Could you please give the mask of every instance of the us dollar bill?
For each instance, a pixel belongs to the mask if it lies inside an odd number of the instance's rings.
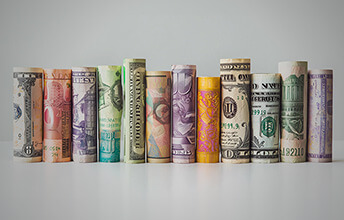
[[[124,84],[124,117],[123,121],[124,125],[124,162],[129,163],[145,163],[145,119],[146,121],[145,112],[145,108],[146,76],[146,59],[125,59],[123,64]]]
[[[71,69],[44,69],[44,128],[43,151],[43,160],[46,162],[66,162],[71,161],[71,147],[72,123],[71,119],[72,115],[71,111],[72,107],[72,85],[71,76],[72,72]]]
[[[13,106],[14,110],[13,131],[13,151],[14,161],[25,162],[38,162],[42,161],[42,144],[43,140],[42,112],[43,95],[42,90],[42,79],[43,69],[39,68],[23,68],[17,67],[13,69]]]
[[[317,162],[332,162],[332,143],[333,121],[333,71],[326,69],[321,69],[319,70],[310,70],[308,76],[309,81],[308,84],[309,105],[308,107],[309,111],[308,120],[308,153],[307,155],[308,161]]]
[[[195,143],[196,139],[196,128],[195,105],[196,87],[195,83],[196,79],[196,65],[172,65],[172,106],[173,104],[172,111],[173,115],[172,116],[172,159],[174,163],[194,163],[196,158],[196,147]]]
[[[170,134],[171,126],[171,71],[147,71],[146,78],[147,85],[146,94],[146,132],[147,154],[147,158],[148,162],[153,163],[166,163],[170,162],[171,140]]]
[[[263,73],[261,74],[252,74],[251,81],[251,117],[252,121],[251,144],[251,161],[259,163],[270,163],[279,162],[279,128],[280,106],[281,74],[273,74]]]
[[[78,162],[97,162],[97,122],[96,83],[96,67],[73,67],[72,70],[72,99],[73,106],[72,139],[72,143],[73,161]]]
[[[250,126],[251,122],[250,117],[250,82],[251,78],[250,69],[250,59],[220,59],[220,70],[222,90],[221,121],[221,157],[222,162],[233,163],[248,163],[250,160]]]
[[[281,148],[281,161],[284,162],[294,163],[299,162],[306,162],[307,134],[307,89],[308,85],[307,66],[307,62],[303,61],[287,61],[285,62],[280,62],[278,66],[279,72],[282,76],[281,108],[281,138],[280,142]]]
[[[121,121],[123,106],[122,86],[121,81],[121,72],[122,66],[98,66],[99,80],[98,78],[99,90],[99,103],[98,107],[99,115],[99,162],[120,162],[120,148],[121,126]]]

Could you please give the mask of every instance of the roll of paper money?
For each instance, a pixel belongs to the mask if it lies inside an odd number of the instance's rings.
[[[196,149],[195,142],[195,95],[196,90],[195,86],[196,70],[196,65],[172,65],[172,102],[173,106],[172,111],[173,115],[172,116],[172,158],[174,163],[191,163],[195,162],[195,153]]]
[[[124,112],[124,120],[123,120],[125,132],[124,133],[124,162],[129,163],[145,163],[145,123],[146,119],[145,114],[145,109],[146,75],[146,68],[145,59],[125,59],[123,68],[124,80],[124,95],[125,99]]]
[[[250,160],[250,76],[250,59],[220,59],[220,70],[222,90],[221,123],[221,150],[222,162],[235,163],[248,163]]]
[[[279,63],[279,71],[282,75],[281,106],[281,139],[280,143],[281,147],[281,161],[293,163],[306,161],[307,131],[307,89],[308,85],[307,68],[307,62],[303,61],[288,61]]]
[[[251,114],[252,125],[251,136],[251,161],[259,163],[270,163],[279,162],[279,128],[280,106],[281,74],[265,74],[252,74],[251,81],[251,107],[252,105]]]
[[[317,162],[332,162],[332,134],[333,126],[332,128],[333,102],[333,70],[310,70],[308,75],[309,83],[308,82],[309,88],[308,92],[309,98],[309,104],[308,127],[309,131],[308,136],[308,161]]]
[[[43,135],[42,128],[42,105],[43,101],[42,84],[42,77],[43,69],[39,68],[22,68],[18,67],[13,69],[13,78],[14,82],[13,97],[14,117],[13,126],[13,141],[14,161],[25,162],[38,162],[42,161],[42,144],[43,140],[42,135]]]
[[[220,77],[197,77],[197,86],[198,88],[197,95],[197,149],[196,154],[197,162],[204,163],[219,163],[219,149],[220,127],[220,95],[221,97],[220,88],[221,86],[220,81]]]
[[[98,82],[99,88],[99,104],[98,108],[99,114],[99,162],[120,162],[120,148],[121,126],[121,120],[123,105],[123,101],[121,81],[121,66],[98,66],[99,78]]]
[[[147,87],[146,92],[146,131],[147,153],[147,158],[148,162],[155,163],[166,163],[170,162],[170,149],[171,140],[170,136],[171,122],[170,114],[171,110],[171,71],[147,71],[146,78]]]
[[[43,154],[43,160],[46,162],[64,162],[71,161],[71,111],[72,99],[71,101],[72,92],[71,69],[45,69],[44,72],[44,127]]]
[[[72,80],[73,114],[72,133],[73,161],[78,162],[97,162],[97,114],[96,91],[96,67],[73,67],[72,70]]]

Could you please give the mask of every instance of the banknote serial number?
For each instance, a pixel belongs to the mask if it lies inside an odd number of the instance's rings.
[[[266,115],[266,110],[253,110],[252,113],[252,115]]]
[[[240,129],[240,127],[238,123],[221,123],[221,128],[228,129]]]
[[[43,150],[47,151],[47,153],[51,153],[51,156],[54,157],[58,157],[58,151],[61,150],[61,147],[57,146],[46,146],[46,144],[43,148]]]
[[[282,148],[281,153],[282,156],[304,156],[304,148]]]
[[[43,149],[46,150],[53,151],[57,151],[61,149],[59,146],[49,146],[49,147],[45,145]]]

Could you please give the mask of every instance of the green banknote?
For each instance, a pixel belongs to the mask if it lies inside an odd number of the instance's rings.
[[[99,104],[98,108],[99,112],[99,134],[100,138],[99,147],[99,162],[120,162],[120,148],[121,126],[121,121],[123,101],[122,93],[121,78],[121,66],[98,66],[99,78],[98,85],[99,83]]]
[[[307,66],[307,62],[303,61],[288,61],[279,63],[279,71],[282,75],[281,106],[281,139],[280,143],[281,147],[281,161],[284,162],[294,163],[299,162],[306,162],[307,134],[307,87],[308,83]]]
[[[124,81],[124,117],[123,121],[124,125],[124,162],[129,163],[145,163],[145,104],[146,74],[146,70],[145,59],[125,59],[123,67]]]
[[[280,108],[280,104],[281,74],[276,74],[262,73],[260,74],[252,74],[251,81],[251,118],[252,122],[251,137],[251,161],[259,163],[271,163],[279,161],[279,128]]]

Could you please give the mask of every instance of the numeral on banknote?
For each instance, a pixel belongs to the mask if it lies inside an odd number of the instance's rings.
[[[282,156],[304,156],[304,148],[282,148],[281,153]]]

